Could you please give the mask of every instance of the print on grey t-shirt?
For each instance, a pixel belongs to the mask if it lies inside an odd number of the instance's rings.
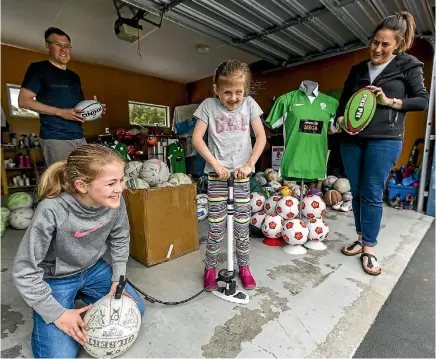
[[[244,166],[248,160],[252,152],[252,148],[250,132],[250,125],[253,120],[260,116],[263,112],[260,107],[252,97],[246,96],[238,108],[232,111],[223,106],[218,98],[209,98],[203,101],[195,112],[194,116],[208,125],[208,147],[213,156],[226,168],[231,171],[235,171],[235,169]],[[207,162],[205,168],[205,173],[214,172],[213,167]]]

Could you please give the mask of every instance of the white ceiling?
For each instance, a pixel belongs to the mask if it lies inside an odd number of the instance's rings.
[[[120,68],[185,83],[195,81],[212,75],[217,65],[221,62],[234,57],[249,63],[256,62],[258,58],[217,40],[164,19],[160,28],[142,21],[143,35],[139,43],[141,58],[137,55],[138,43],[131,44],[118,39],[115,34],[114,25],[117,18],[116,10],[112,0],[1,0],[1,42],[7,43],[45,52],[43,34],[48,27],[55,26],[64,30],[72,39],[72,55],[74,59]],[[208,54],[200,54],[196,49],[197,44],[206,44],[211,48]],[[122,13],[124,17],[132,17],[132,13],[127,8],[123,8]],[[159,22],[158,18],[148,14],[147,18]]]

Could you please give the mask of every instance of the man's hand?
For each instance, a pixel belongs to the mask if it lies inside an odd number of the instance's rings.
[[[337,122],[342,129],[344,131],[350,135],[355,136],[353,135],[357,135],[357,133],[352,133],[347,130],[344,124],[344,118],[345,117],[341,116],[339,118],[338,116]]]
[[[119,282],[117,281],[118,282],[113,282],[110,290],[108,294],[112,296],[115,295],[117,286],[118,286]],[[129,293],[124,290],[126,289],[124,289],[122,294],[130,298],[136,302],[136,301]]]
[[[218,162],[213,166],[215,172],[220,180],[226,180],[230,177],[230,173],[229,170],[224,167]]]
[[[74,339],[83,346],[87,340],[87,339],[83,332],[83,329],[89,330],[88,326],[83,320],[80,314],[85,312],[91,308],[91,305],[89,305],[80,309],[67,309],[54,323],[56,327]]]
[[[81,122],[83,123],[84,122],[84,118],[79,114],[83,112],[83,110],[77,109],[71,108],[73,109],[59,109],[58,112],[58,116],[61,117],[66,120]]]
[[[104,104],[102,104],[103,110],[101,117],[106,113],[106,105]],[[94,100],[97,101],[98,101],[97,96],[94,95]]]
[[[251,165],[247,164],[243,165],[245,166],[236,169],[235,172],[235,178],[240,179],[246,179],[252,172],[253,167]]]

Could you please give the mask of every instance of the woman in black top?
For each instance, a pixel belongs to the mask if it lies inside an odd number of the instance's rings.
[[[401,152],[404,133],[404,119],[407,111],[423,111],[428,107],[429,96],[424,86],[423,63],[413,56],[405,53],[413,43],[415,27],[413,16],[407,12],[400,12],[385,18],[375,29],[369,49],[370,59],[353,66],[345,83],[336,116],[338,123],[346,133],[341,138],[341,153],[346,173],[350,181],[353,198],[353,209],[358,240],[342,249],[343,253],[350,256],[360,254],[363,268],[366,273],[376,275],[381,274],[381,268],[374,254],[382,216],[382,196],[386,180]],[[356,135],[352,135],[344,127],[344,111],[347,102],[356,91],[367,86],[373,91],[377,99],[377,107],[371,123],[362,131]]]

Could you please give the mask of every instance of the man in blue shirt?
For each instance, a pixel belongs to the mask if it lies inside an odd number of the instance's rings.
[[[40,132],[40,141],[45,161],[48,166],[57,161],[66,159],[72,150],[86,143],[83,132],[82,124],[84,120],[80,115],[81,111],[74,108],[80,101],[84,100],[80,78],[75,72],[67,69],[67,65],[71,58],[71,39],[65,32],[57,28],[51,27],[45,31],[45,42],[51,58],[44,61],[32,63],[27,70],[21,88],[19,96],[19,106],[39,113],[41,125]]]

